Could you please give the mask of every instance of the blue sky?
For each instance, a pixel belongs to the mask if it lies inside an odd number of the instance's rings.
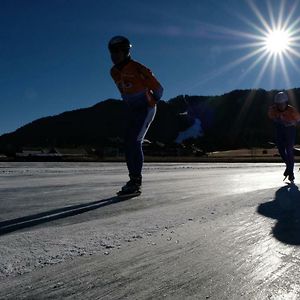
[[[0,97],[1,101],[0,120],[0,134],[9,132],[36,119],[74,109],[87,107],[108,98],[121,98],[109,74],[111,63],[107,47],[108,40],[115,35],[126,35],[133,45],[132,57],[148,66],[161,82],[165,89],[164,100],[183,94],[194,95],[219,95],[235,89],[257,88],[276,89],[299,87],[298,46],[295,40],[294,51],[288,58],[273,63],[272,59],[266,64],[268,55],[258,59],[265,52],[253,53],[263,46],[256,45],[265,30],[266,24],[278,23],[281,15],[281,24],[287,19],[296,37],[299,24],[296,20],[300,14],[300,6],[295,6],[299,1],[263,0],[259,1],[227,0],[155,0],[151,1],[127,0],[0,0]]]

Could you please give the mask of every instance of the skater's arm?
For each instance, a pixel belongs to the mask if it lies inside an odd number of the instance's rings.
[[[156,102],[160,100],[162,96],[163,92],[163,88],[162,86],[151,71],[151,70],[144,66],[140,64],[138,64],[138,68],[140,75],[144,82],[146,87],[148,88],[149,92]]]
[[[299,112],[295,109],[294,110],[293,116],[294,118],[297,126],[299,126],[300,124],[300,116]]]
[[[118,89],[121,94],[124,92],[122,88],[122,80],[121,73],[114,67],[110,70],[110,74]]]
[[[273,121],[279,120],[279,118],[278,114],[275,109],[274,106],[270,106],[272,107],[269,107],[268,113],[268,117]]]
[[[300,115],[297,110],[293,107],[290,107],[290,114],[288,115],[288,119],[289,123],[293,125],[294,126],[299,126],[300,124]]]

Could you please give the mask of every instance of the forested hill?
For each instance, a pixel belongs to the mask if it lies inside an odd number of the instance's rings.
[[[220,96],[179,96],[168,101],[159,101],[156,117],[146,137],[149,141],[156,141],[166,144],[173,144],[179,132],[191,127],[197,118],[201,121],[203,135],[194,141],[206,150],[222,150],[246,147],[266,146],[273,138],[272,124],[267,116],[268,107],[272,102],[274,95],[277,91],[267,91],[259,89],[257,90],[236,90]],[[94,147],[108,145],[118,142],[122,143],[124,123],[124,103],[119,100],[110,99],[98,103],[91,107],[65,112],[55,116],[51,116],[36,120],[18,129],[14,132],[2,135],[0,139],[0,150],[10,148],[29,147],[67,147],[90,146]],[[300,89],[289,90],[292,105],[300,108]],[[299,143],[299,132],[296,139]]]

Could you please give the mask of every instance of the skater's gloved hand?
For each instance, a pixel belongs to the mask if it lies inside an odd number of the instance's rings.
[[[150,89],[150,93],[151,92],[153,96],[157,103],[160,99],[161,99],[163,94],[163,90],[162,86],[158,86],[160,87],[154,89]]]
[[[155,101],[156,102],[160,101],[159,100],[159,99],[153,90],[149,90],[149,92],[151,96]]]

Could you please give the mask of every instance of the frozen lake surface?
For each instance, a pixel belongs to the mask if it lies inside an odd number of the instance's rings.
[[[300,299],[300,193],[297,186],[300,179],[300,173],[296,172],[295,186],[287,185],[282,180],[283,164],[221,163],[145,163],[143,193],[140,197],[119,201],[114,194],[127,180],[126,164],[116,163],[0,163],[0,299],[222,299]]]

